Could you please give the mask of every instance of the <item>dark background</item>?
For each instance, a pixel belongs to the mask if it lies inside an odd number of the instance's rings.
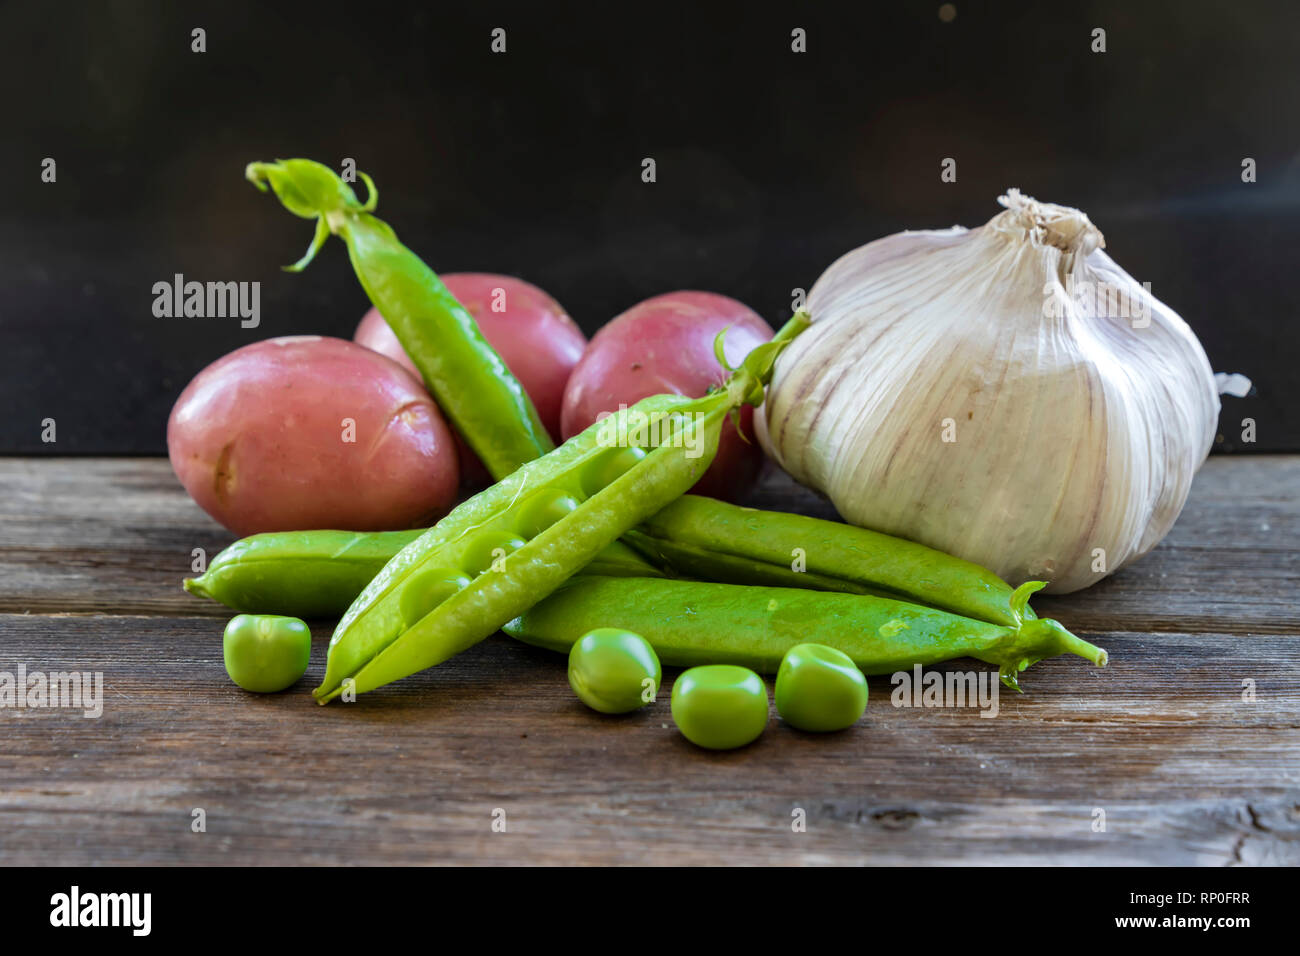
[[[1245,372],[1257,388],[1247,399],[1225,398],[1219,449],[1300,451],[1300,421],[1293,398],[1300,303],[1300,3],[979,3],[957,0],[955,20],[941,22],[938,2],[744,6],[352,3],[342,7],[122,2],[5,4],[0,15],[0,170],[6,187],[0,231],[0,453],[162,453],[169,407],[192,374],[222,354],[252,340],[299,332],[350,336],[367,303],[337,240],[300,276],[279,271],[306,249],[313,228],[243,181],[247,161],[301,155],[334,165],[351,156],[380,186],[379,214],[437,270],[516,273],[553,293],[589,333],[642,297],[682,287],[706,288],[744,300],[776,324],[788,316],[792,287],[808,287],[836,256],[875,237],[904,229],[981,224],[998,211],[995,198],[1013,184],[1039,199],[1082,207],[1105,234],[1112,257],[1191,323],[1217,371]],[[244,331],[236,319],[155,319],[151,286],[180,272],[189,280],[261,281],[261,327]],[[1241,417],[1257,419],[1258,443],[1240,446]],[[505,27],[509,52],[492,55],[489,32]],[[808,53],[790,52],[790,30],[807,29]],[[658,183],[640,182],[641,159],[657,159]],[[1258,183],[1241,183],[1242,158],[1258,161]],[[40,443],[41,421],[56,418],[58,443]],[[57,184],[40,182],[41,160],[57,159]],[[942,158],[957,159],[958,182],[940,182]],[[190,52],[192,28],[207,29],[207,53]],[[1090,52],[1092,28],[1107,30],[1107,53]]]

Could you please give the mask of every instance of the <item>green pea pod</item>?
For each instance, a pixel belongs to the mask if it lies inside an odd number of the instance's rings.
[[[680,575],[727,583],[772,585],[882,595],[946,610],[968,617],[1014,628],[1033,615],[1024,604],[1012,607],[1013,587],[983,567],[914,542],[841,523],[801,515],[768,512],[688,495],[657,512],[626,540],[652,560],[672,568]],[[795,562],[803,562],[806,570],[794,571]]]
[[[636,551],[651,558],[673,573],[669,576],[724,583],[780,587],[799,587],[814,590],[877,595],[902,599],[900,595],[880,587],[872,587],[855,581],[809,571],[798,572],[786,565],[771,564],[754,558],[722,551],[710,551],[646,533],[642,527],[628,532],[623,539]],[[712,503],[721,503],[711,499],[703,499]]]
[[[309,618],[337,618],[345,612],[366,586],[401,549],[425,533],[425,528],[407,531],[361,532],[326,530],[263,533],[238,540],[215,556],[202,576],[184,581],[184,589],[197,596],[213,599],[241,612]],[[607,576],[659,577],[663,573],[619,540],[600,553],[582,572]]]
[[[580,573],[616,577],[665,577],[663,570],[644,559],[639,552],[619,539],[613,542],[600,552]]]
[[[699,399],[657,395],[596,423],[552,453],[531,462],[465,503],[396,555],[370,583],[341,620],[331,640],[325,679],[314,693],[322,704],[350,689],[362,693],[437,664],[490,635],[591,562],[606,545],[689,489],[713,460],[722,424],[731,410],[743,402],[759,403],[777,353],[808,324],[801,314],[785,326],[772,341],[754,348],[723,388]]]
[[[379,197],[370,176],[359,172],[370,193],[364,205],[333,170],[311,160],[293,159],[267,163],[250,163],[245,177],[263,192],[268,184],[289,212],[317,222],[316,233],[306,254],[288,270],[299,271],[309,264],[331,234],[339,235],[347,245],[350,261],[369,298],[383,316],[419,370],[436,401],[496,480],[554,448],[527,393],[484,337],[471,315],[420,258],[400,243],[391,227],[371,214]]]
[[[1007,627],[901,601],[869,595],[685,581],[587,576],[576,578],[504,626],[503,631],[522,642],[564,653],[584,634],[597,627],[624,628],[646,637],[664,665],[687,667],[705,664],[733,664],[775,674],[786,651],[799,644],[816,641],[844,652],[866,674],[880,674],[970,656],[997,666],[1003,683],[1019,691],[1017,674],[1040,659],[1066,653],[1077,654],[1102,667],[1107,663],[1107,652],[1073,635],[1053,619],[1028,619],[1018,627]]]

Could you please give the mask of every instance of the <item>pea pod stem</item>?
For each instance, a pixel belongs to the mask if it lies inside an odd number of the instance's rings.
[[[561,652],[594,627],[620,627],[647,638],[664,664],[685,667],[707,664],[736,664],[775,674],[786,651],[796,645],[814,640],[845,652],[865,674],[882,674],[967,656],[998,666],[1002,682],[1018,690],[1018,673],[1040,659],[1066,653],[1078,655],[1101,667],[1107,665],[1107,652],[1073,635],[1053,619],[1032,619],[1011,628],[901,601],[868,595],[672,580],[578,577],[504,626],[505,633],[526,643]]]

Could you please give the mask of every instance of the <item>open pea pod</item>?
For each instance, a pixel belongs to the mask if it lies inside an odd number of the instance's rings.
[[[808,324],[801,314],[785,326],[773,341],[755,348],[722,388],[700,399],[657,395],[596,423],[551,453],[529,463],[454,510],[436,526],[399,552],[365,589],[343,617],[331,640],[325,680],[313,693],[322,704],[350,689],[359,694],[435,665],[483,639],[556,589],[622,534],[691,488],[714,458],[723,421],[742,402],[759,403],[777,353]]]
[[[599,441],[599,430],[594,425],[543,458],[535,460],[456,508],[436,525],[398,552],[363,590],[342,617],[331,640],[325,678],[316,696],[338,690],[345,678],[359,675],[372,661],[454,595],[471,587],[478,593],[504,573],[517,578],[523,564],[535,557],[539,538],[551,528],[570,529],[574,514],[585,504],[584,515],[591,512],[590,500],[612,485],[652,450],[643,446],[605,447]],[[657,396],[644,402],[648,412],[669,412],[689,405],[693,400],[672,396]],[[576,546],[564,563],[573,563],[570,574],[582,568],[584,554]],[[392,667],[396,652],[384,664]]]

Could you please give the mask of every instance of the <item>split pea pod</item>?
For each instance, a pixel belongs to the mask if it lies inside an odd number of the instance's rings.
[[[471,314],[456,299],[433,270],[399,241],[392,228],[372,214],[379,196],[369,176],[359,173],[368,188],[368,200],[362,205],[351,188],[330,168],[310,160],[295,159],[266,163],[250,163],[245,177],[263,192],[269,185],[286,209],[301,218],[317,220],[315,236],[305,256],[287,269],[298,272],[309,264],[332,233],[347,244],[350,261],[369,298],[383,316],[422,375],[437,403],[497,481],[554,447],[527,393],[480,331]]]
[[[311,618],[340,617],[384,566],[403,548],[425,533],[426,528],[407,531],[361,532],[326,530],[263,533],[238,540],[215,556],[201,576],[184,581],[186,591],[222,603],[240,612]],[[618,540],[598,554],[582,573],[610,576],[661,577],[663,572]]]
[[[643,635],[665,665],[688,667],[706,664],[733,664],[775,674],[787,650],[799,644],[816,641],[844,652],[865,674],[882,674],[962,657],[972,657],[997,666],[1003,683],[1018,690],[1017,674],[1042,658],[1071,652],[1105,667],[1107,652],[1072,634],[1053,619],[1028,619],[1017,627],[1006,627],[915,604],[869,595],[687,581],[591,577],[575,578],[503,627],[506,633],[522,642],[564,653],[586,632],[598,627],[622,628]],[[1022,586],[1014,600],[1022,603],[1031,589]]]
[[[721,389],[699,399],[662,395],[649,398],[594,424],[551,453],[524,466],[459,507],[393,558],[347,610],[331,640],[325,680],[313,693],[322,704],[350,689],[359,694],[435,665],[488,636],[563,584],[623,533],[688,490],[713,460],[723,422],[741,403],[760,404],[774,361],[786,343],[808,325],[805,316],[797,315],[769,342],[754,348]]]
[[[1013,587],[983,567],[914,542],[838,522],[799,515],[764,511],[687,495],[651,517],[625,539],[648,557],[684,576],[719,582],[806,588],[886,596],[942,609],[964,616],[1010,627],[1018,626],[1022,616],[1034,617],[1027,605],[1012,607]],[[798,562],[805,570],[794,570]]]

